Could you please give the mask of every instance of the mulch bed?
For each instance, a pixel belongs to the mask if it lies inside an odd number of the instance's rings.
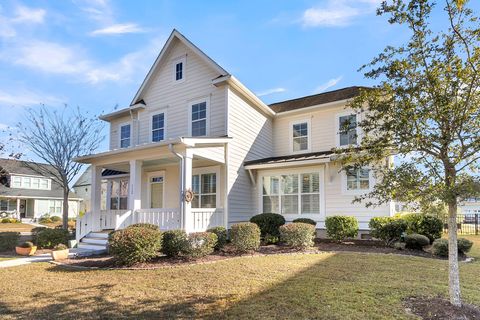
[[[425,320],[467,320],[480,319],[480,310],[478,307],[464,303],[461,308],[451,305],[449,301],[439,297],[434,298],[422,297],[410,297],[404,300],[404,304],[407,309],[407,312],[414,314]]]
[[[399,250],[385,246],[382,241],[370,240],[353,240],[340,243],[325,239],[317,239],[314,247],[304,251],[300,251],[281,245],[262,245],[257,252],[253,252],[245,254],[239,254],[234,251],[233,247],[229,245],[225,246],[222,250],[213,254],[199,259],[193,260],[182,258],[168,258],[165,256],[161,256],[147,263],[140,263],[130,267],[130,269],[153,269],[163,267],[167,267],[192,264],[207,263],[242,256],[257,256],[279,254],[285,254],[335,252],[353,252],[370,253],[395,254],[417,256],[428,258],[439,258],[426,251],[404,249],[406,250]],[[105,255],[96,256],[73,258],[61,261],[61,264],[76,267],[99,268],[126,268],[119,265],[112,256]]]

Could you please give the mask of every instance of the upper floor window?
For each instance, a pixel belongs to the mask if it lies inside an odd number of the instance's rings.
[[[351,191],[370,190],[370,169],[366,168],[350,168],[346,170],[346,190]]]
[[[161,141],[165,139],[165,117],[164,113],[160,113],[152,116],[152,142],[154,142]]]
[[[47,178],[31,177],[23,176],[13,176],[12,178],[11,187],[14,188],[34,189],[41,190],[50,190],[50,188],[51,180]]]
[[[191,136],[207,136],[207,101],[202,101],[204,102],[196,103],[191,105]]]
[[[121,148],[125,148],[130,147],[131,143],[131,125],[129,124],[125,124],[120,126],[120,146]]]
[[[309,121],[301,121],[292,123],[291,128],[291,143],[293,152],[308,151],[310,148],[310,135],[309,131],[310,123]]]
[[[184,57],[177,59],[173,62],[173,76],[174,82],[180,82],[184,81],[185,77],[185,72],[186,58]]]
[[[342,115],[338,117],[338,128],[339,142],[339,146],[344,146],[353,145],[357,144],[357,117],[354,113],[349,115]]]

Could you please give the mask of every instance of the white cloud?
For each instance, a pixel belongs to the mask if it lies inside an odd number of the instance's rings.
[[[333,87],[339,83],[341,81],[342,77],[343,76],[339,76],[339,77],[328,80],[327,82],[320,85],[314,90],[314,93],[321,93],[332,87]]]
[[[114,35],[119,34],[134,33],[138,33],[145,32],[145,30],[136,24],[134,23],[127,23],[123,24],[117,24],[111,25],[107,27],[95,30],[90,34],[94,36],[97,35]]]
[[[16,36],[17,32],[16,28],[20,25],[25,24],[39,24],[43,23],[46,14],[46,10],[37,8],[31,8],[24,6],[17,6],[14,11],[14,15],[8,17],[1,15],[1,5],[0,7],[0,37],[5,38],[12,38]]]
[[[32,91],[26,90],[18,90],[18,89],[14,91],[10,90],[7,92],[0,89],[0,105],[8,106],[9,107],[13,106],[18,107],[26,107],[38,105],[42,104],[49,105],[58,105],[62,103],[62,101],[60,98],[50,95]]]
[[[280,88],[274,88],[263,91],[256,94],[258,97],[267,96],[272,94],[281,93],[286,91],[286,89],[284,88],[278,87]]]
[[[365,14],[372,13],[381,1],[379,0],[328,0],[326,5],[309,8],[303,12],[301,22],[304,27],[337,27],[349,25],[353,22],[354,18]]]

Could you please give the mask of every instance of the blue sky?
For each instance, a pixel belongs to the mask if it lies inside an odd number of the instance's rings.
[[[372,85],[357,70],[362,64],[366,63],[387,45],[397,45],[408,39],[408,32],[400,27],[387,25],[386,18],[374,15],[378,0],[359,0],[293,1],[280,0],[244,1],[111,1],[107,0],[23,1],[4,0],[0,4],[0,122],[0,128],[20,122],[26,107],[37,107],[41,102],[52,108],[60,108],[64,103],[77,106],[94,114],[112,111],[117,105],[124,108],[128,105],[172,29],[177,29],[268,103],[335,89],[352,85]],[[433,21],[441,21],[437,11]]]

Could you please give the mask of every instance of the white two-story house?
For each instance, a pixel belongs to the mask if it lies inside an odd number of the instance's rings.
[[[77,239],[81,239],[91,231],[122,228],[132,223],[147,222],[157,224],[163,229],[183,228],[188,232],[199,231],[218,225],[227,227],[233,223],[247,221],[254,215],[264,212],[274,212],[284,215],[288,222],[300,217],[307,217],[315,220],[319,229],[324,227],[325,217],[331,215],[351,215],[358,218],[361,228],[366,228],[370,217],[389,215],[393,212],[393,205],[386,205],[368,209],[362,204],[351,204],[354,197],[369,190],[375,183],[373,174],[367,169],[346,173],[341,170],[331,149],[356,143],[358,138],[355,114],[345,108],[348,101],[358,93],[360,87],[352,87],[268,105],[175,29],[168,39],[129,107],[101,116],[110,126],[110,151],[79,157],[78,162],[91,165],[91,210],[77,223]],[[102,183],[107,185],[106,196],[102,197]],[[347,122],[350,128],[340,130]]]

